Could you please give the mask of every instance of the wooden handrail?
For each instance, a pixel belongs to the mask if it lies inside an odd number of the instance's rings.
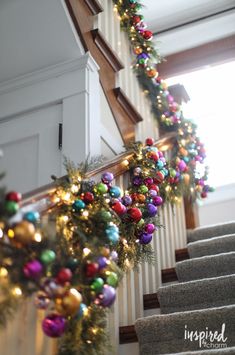
[[[88,179],[103,173],[103,172],[108,171],[113,173],[114,177],[117,177],[123,174],[128,170],[128,166],[125,162],[133,156],[134,152],[131,150],[120,154],[111,160],[105,162],[98,168],[91,171],[86,174],[86,178]],[[23,199],[22,206],[29,205],[38,201],[44,199],[48,198],[50,194],[52,194],[55,190],[56,186],[55,182],[53,182],[33,190],[24,194],[23,195]],[[168,149],[172,148],[176,138],[176,132],[172,132],[160,138],[155,144],[155,146],[164,151],[168,150]],[[64,176],[60,178],[62,182],[68,176]]]

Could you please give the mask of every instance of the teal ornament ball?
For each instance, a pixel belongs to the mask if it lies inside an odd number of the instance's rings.
[[[118,186],[114,186],[110,188],[109,193],[111,197],[116,198],[120,197],[121,195],[121,190]]]
[[[118,230],[116,226],[111,226],[107,228],[105,232],[106,232],[106,235],[108,239],[112,244],[116,244],[119,240],[119,234]]]
[[[82,303],[81,303],[78,311],[75,317],[75,319],[80,319],[84,316],[87,311],[87,307],[86,304]]]
[[[75,200],[72,206],[75,211],[77,212],[85,208],[85,203],[80,199],[76,200]]]
[[[52,250],[47,249],[49,250],[44,250],[41,255],[40,259],[45,265],[46,263],[46,265],[51,263],[55,260],[56,256],[55,252]]]
[[[161,170],[164,166],[164,163],[159,159],[156,164],[156,166],[159,167],[157,168]]]
[[[31,211],[26,213],[25,213],[23,217],[23,219],[34,224],[39,221],[40,217],[40,214],[36,211]]]

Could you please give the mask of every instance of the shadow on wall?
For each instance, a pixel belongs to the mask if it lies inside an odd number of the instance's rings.
[[[227,222],[235,219],[235,183],[230,185],[221,186],[216,188],[215,192],[208,195],[208,198],[199,205],[199,221],[201,227],[206,225]]]

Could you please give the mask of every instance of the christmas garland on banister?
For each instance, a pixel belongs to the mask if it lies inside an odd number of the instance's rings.
[[[168,201],[173,202],[183,195],[194,201],[198,198],[206,198],[209,191],[215,190],[207,184],[208,174],[208,167],[204,167],[203,163],[206,156],[204,146],[197,134],[197,128],[193,121],[184,118],[180,105],[176,103],[173,97],[168,90],[167,84],[159,75],[157,68],[157,64],[161,62],[162,58],[152,43],[153,33],[147,29],[147,25],[141,12],[143,6],[138,0],[113,0],[114,4],[114,11],[118,13],[121,28],[127,33],[134,56],[133,64],[133,68],[138,78],[140,84],[147,96],[150,100],[153,114],[161,128],[164,132],[175,131],[177,134],[177,142],[172,160],[168,166],[170,174],[166,180],[166,185],[163,193]]]
[[[147,138],[145,144],[138,142],[131,145],[131,158],[123,161],[130,174],[130,185],[125,192],[118,186],[113,185],[114,175],[109,172],[103,173],[99,182],[86,178],[86,173],[102,162],[99,158],[76,166],[66,159],[67,178],[63,180],[54,178],[56,182],[56,190],[49,198],[49,202],[56,206],[49,211],[49,220],[56,221],[56,232],[52,235],[50,224],[44,223],[37,209],[21,207],[21,194],[14,191],[0,194],[0,289],[1,297],[0,308],[0,326],[4,326],[9,318],[14,316],[15,309],[22,301],[33,295],[35,299],[35,307],[46,312],[42,325],[43,332],[50,337],[59,338],[59,355],[91,354],[103,354],[108,345],[108,336],[106,330],[107,309],[114,303],[117,288],[123,273],[143,262],[154,262],[151,240],[156,236],[157,229],[162,227],[159,222],[159,206],[169,201],[176,203],[179,197],[180,186],[187,175],[184,160],[167,161],[163,152],[156,147],[152,138]]]

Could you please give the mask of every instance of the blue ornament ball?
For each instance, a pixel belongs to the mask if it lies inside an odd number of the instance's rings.
[[[75,200],[72,206],[75,211],[80,211],[80,210],[85,208],[85,203],[80,199],[76,200]]]
[[[114,186],[110,188],[109,193],[111,196],[111,197],[115,198],[119,198],[121,195],[121,190],[118,186]]]
[[[31,211],[26,213],[25,213],[23,217],[23,219],[34,224],[35,223],[38,221],[39,221],[40,217],[40,214],[36,211]]]

